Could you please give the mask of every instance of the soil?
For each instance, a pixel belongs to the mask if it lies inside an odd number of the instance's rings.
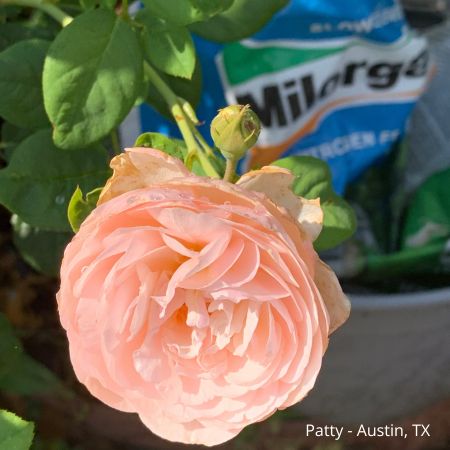
[[[170,443],[155,436],[143,426],[136,415],[118,412],[104,405],[92,397],[75,378],[68,356],[67,340],[58,320],[55,298],[59,280],[38,274],[28,267],[20,258],[12,244],[8,212],[0,209],[0,308],[8,317],[21,337],[27,352],[50,369],[60,378],[70,394],[53,394],[26,398],[15,395],[0,394],[0,407],[9,409],[23,417],[36,422],[38,440],[35,446],[36,450],[167,450],[203,448]],[[410,428],[411,423],[430,423],[431,438],[347,438],[338,442],[321,438],[309,439],[305,438],[306,425],[312,421],[281,412],[268,421],[249,427],[237,439],[216,448],[223,450],[329,450],[444,450],[450,448],[450,400],[443,400],[440,404],[431,406],[419,415],[403,419],[394,424]]]

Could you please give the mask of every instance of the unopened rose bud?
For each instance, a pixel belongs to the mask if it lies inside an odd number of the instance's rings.
[[[218,115],[214,118],[211,124],[211,135],[215,145],[227,159],[237,160],[244,156],[247,150],[256,144],[261,128],[261,124],[257,115],[251,110],[249,105],[232,105],[218,111]]]

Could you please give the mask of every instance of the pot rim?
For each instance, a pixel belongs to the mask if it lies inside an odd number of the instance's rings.
[[[450,305],[450,287],[431,290],[406,293],[388,294],[369,294],[365,295],[359,294],[347,294],[351,302],[352,309],[359,310],[370,310],[413,309],[417,309],[426,308],[430,306],[446,305]]]

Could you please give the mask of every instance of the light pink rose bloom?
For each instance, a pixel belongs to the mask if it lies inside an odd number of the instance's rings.
[[[192,175],[181,162],[155,150],[134,147],[111,162],[116,172],[105,188],[98,207],[91,213],[66,249],[61,270],[61,287],[57,297],[61,321],[68,334],[71,360],[77,376],[93,395],[112,407],[127,412],[137,412],[146,426],[159,436],[172,441],[216,445],[233,438],[245,427],[301,400],[314,385],[328,341],[328,334],[345,321],[349,312],[349,305],[334,274],[317,256],[311,241],[320,233],[322,214],[318,201],[307,201],[294,196],[289,188],[293,178],[288,170],[270,167],[244,175],[237,185]]]

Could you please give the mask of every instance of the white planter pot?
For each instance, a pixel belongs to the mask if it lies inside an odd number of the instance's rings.
[[[331,423],[354,424],[379,424],[417,412],[437,401],[450,397],[450,288],[425,292],[391,295],[351,296],[352,312],[349,321],[331,337],[329,348],[324,358],[323,367],[313,391],[298,407],[303,414]]]

